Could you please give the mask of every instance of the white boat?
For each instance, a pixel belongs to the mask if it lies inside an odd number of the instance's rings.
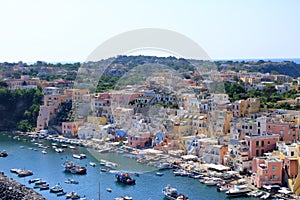
[[[213,186],[217,185],[217,182],[213,180],[208,180],[203,183],[208,186]]]
[[[42,150],[42,154],[47,154],[47,151],[46,150]]]
[[[97,166],[95,165],[97,164],[93,162],[89,162],[89,165],[93,167]]]
[[[77,148],[71,145],[69,147],[70,149],[74,149]]]
[[[270,197],[270,193],[266,192],[259,198],[264,199],[268,199]]]
[[[249,187],[246,185],[241,185],[239,186],[235,185],[235,187],[227,191],[226,194],[228,196],[234,197],[245,196],[250,192],[251,192],[251,188],[250,190]]]
[[[61,148],[57,148],[54,150],[58,153],[62,153],[64,150]]]
[[[85,154],[73,154],[73,157],[77,159],[81,159],[86,158]]]
[[[130,196],[126,196],[128,195],[124,196],[124,200],[132,200],[132,197]]]
[[[110,188],[106,188],[106,191],[111,192],[112,192],[112,189]]]

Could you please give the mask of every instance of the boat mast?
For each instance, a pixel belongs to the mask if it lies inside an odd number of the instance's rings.
[[[100,200],[100,181],[98,184],[98,200]]]

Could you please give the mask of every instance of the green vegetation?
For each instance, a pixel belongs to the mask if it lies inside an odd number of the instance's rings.
[[[290,89],[285,92],[280,94],[275,91],[277,91],[275,87],[275,86],[268,84],[262,89],[264,90],[249,90],[247,91],[245,87],[241,84],[235,83],[231,83],[225,82],[225,88],[226,92],[229,96],[230,101],[233,102],[240,99],[255,98],[259,98],[260,100],[261,107],[264,107],[266,104],[268,108],[287,109],[298,109],[298,107],[293,107],[288,103],[287,102],[281,103],[277,103],[277,101],[294,99],[299,96],[299,95],[295,89]]]
[[[42,102],[43,95],[40,89],[34,89],[24,90],[20,89],[16,90],[9,90],[1,88],[0,89],[0,129],[4,129],[6,130],[11,129],[15,129],[17,128],[22,131],[27,131],[31,129],[36,126],[36,122],[39,111],[39,107]]]

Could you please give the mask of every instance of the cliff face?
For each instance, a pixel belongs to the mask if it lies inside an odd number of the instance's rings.
[[[1,172],[0,175],[0,199],[19,200],[29,200],[27,199],[36,200],[45,200],[45,198],[41,195],[32,189],[25,186],[20,183],[19,183],[12,179],[5,176],[3,172]]]

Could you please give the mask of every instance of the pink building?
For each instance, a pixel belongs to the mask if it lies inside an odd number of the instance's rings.
[[[78,135],[78,129],[79,125],[81,125],[84,123],[80,121],[81,122],[62,122],[62,132],[63,136],[72,137],[77,137]]]
[[[40,106],[39,114],[37,120],[37,124],[36,131],[43,130],[41,129],[46,129],[48,126],[49,121],[56,113],[58,108],[61,103],[61,95],[57,94],[55,95],[44,95],[44,105],[42,106]]]
[[[276,146],[276,142],[280,141],[279,140],[279,135],[273,134],[263,134],[259,135],[245,136],[246,143],[249,148],[249,159],[253,158],[254,157],[262,156],[265,154],[263,153],[269,152],[274,150]]]
[[[276,134],[280,136],[280,141],[288,142],[292,142],[296,141],[297,137],[298,128],[296,128],[292,122],[283,122],[279,121],[273,122],[268,122],[267,120],[266,129],[268,133]]]
[[[138,133],[129,133],[128,136],[128,146],[138,148],[140,148],[151,145],[151,141],[150,134],[149,132],[142,132]]]
[[[277,184],[281,185],[282,183],[282,169],[283,165],[282,160],[280,160],[273,158],[259,157],[261,158],[254,158],[252,168],[254,173],[252,177],[253,182],[256,187],[260,188],[264,185],[269,185]]]

